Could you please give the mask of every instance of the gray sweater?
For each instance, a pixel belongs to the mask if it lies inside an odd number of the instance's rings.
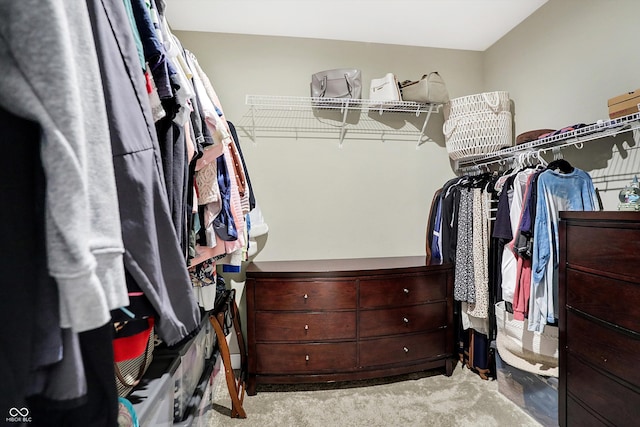
[[[46,234],[48,269],[57,282],[60,297],[61,325],[80,332],[97,328],[110,320],[110,310],[128,305],[123,263],[123,245],[107,117],[97,58],[85,2],[54,0],[0,0],[0,105],[17,115],[39,122],[43,129],[41,151],[47,184],[46,197]]]

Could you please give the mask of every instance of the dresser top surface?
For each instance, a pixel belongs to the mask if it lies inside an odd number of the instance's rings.
[[[247,276],[256,276],[278,274],[298,274],[302,273],[316,275],[356,275],[364,271],[371,272],[387,272],[419,270],[438,270],[451,268],[451,264],[443,264],[438,260],[434,260],[425,256],[405,256],[401,257],[360,258],[340,259],[306,260],[252,262],[247,268]]]
[[[640,222],[640,211],[562,211],[559,213],[562,220],[583,220],[606,221],[631,221]]]

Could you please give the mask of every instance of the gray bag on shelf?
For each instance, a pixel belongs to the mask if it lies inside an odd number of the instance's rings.
[[[360,99],[362,87],[361,78],[361,71],[357,69],[334,69],[323,71],[313,74],[310,85],[311,93],[311,97],[332,98],[343,98]]]
[[[410,81],[408,80],[400,83],[400,88],[402,96],[402,100],[407,101],[411,101],[421,103],[445,103],[449,102],[449,96],[446,84],[438,72],[431,72],[431,73],[423,75],[419,81]]]

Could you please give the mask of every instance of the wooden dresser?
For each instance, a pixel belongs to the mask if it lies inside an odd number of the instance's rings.
[[[299,383],[353,380],[395,375],[443,367],[450,376],[454,365],[453,296],[453,267],[449,264],[433,264],[425,257],[376,258],[271,262],[258,262],[249,265],[246,275],[248,366],[247,393],[255,395],[257,383]]]
[[[559,398],[559,426],[640,425],[640,212],[562,212],[559,231],[560,241],[559,294],[560,357]]]

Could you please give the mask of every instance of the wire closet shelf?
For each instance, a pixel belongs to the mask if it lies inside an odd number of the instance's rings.
[[[640,113],[636,113],[607,121],[600,120],[596,123],[570,131],[499,150],[495,152],[457,160],[455,166],[456,170],[464,174],[476,172],[481,172],[483,168],[488,171],[491,165],[506,165],[516,160],[524,153],[534,153],[538,157],[550,150],[557,154],[562,148],[573,146],[582,148],[583,143],[608,137],[614,136],[620,133],[640,129]]]
[[[341,146],[346,133],[357,135],[378,135],[384,138],[385,135],[418,135],[418,145],[421,145],[426,126],[432,113],[437,112],[442,104],[426,104],[404,101],[380,101],[364,99],[329,98],[284,96],[246,95],[246,103],[250,108],[242,118],[241,125],[255,143],[257,130],[270,134],[285,132],[304,133],[338,133]],[[391,116],[395,123],[391,126],[380,119],[384,113],[387,119],[391,113],[413,114],[416,119],[416,127],[407,123],[398,115]]]

